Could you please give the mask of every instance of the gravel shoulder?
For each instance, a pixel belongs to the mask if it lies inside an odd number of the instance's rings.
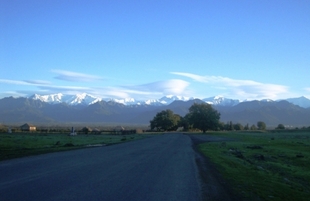
[[[239,201],[243,199],[236,193],[232,188],[229,184],[221,175],[218,171],[214,164],[204,155],[199,151],[198,146],[199,144],[209,142],[220,142],[231,141],[232,139],[221,137],[204,135],[200,135],[188,134],[191,139],[193,144],[193,148],[196,153],[196,162],[198,167],[201,180],[201,184],[202,194],[203,200],[222,201],[222,200],[229,201]]]

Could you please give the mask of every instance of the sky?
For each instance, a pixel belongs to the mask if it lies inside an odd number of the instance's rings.
[[[158,99],[166,95],[173,95],[200,98],[208,98],[214,96],[243,100],[280,99],[304,96],[310,99],[310,0],[220,0],[176,0],[142,0],[138,1],[116,0],[111,1],[105,0],[0,0],[0,97],[26,97],[36,94],[42,95],[59,93],[68,94],[87,93],[100,98],[133,98],[138,100]]]

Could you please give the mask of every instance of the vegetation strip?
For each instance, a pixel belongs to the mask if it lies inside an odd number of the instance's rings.
[[[287,131],[275,132],[229,132],[215,132],[207,134],[232,138],[235,140],[233,141],[209,142],[198,145],[200,150],[215,163],[221,173],[230,183],[234,187],[235,191],[240,193],[245,200],[301,200],[308,200],[310,195],[310,165],[309,161],[310,155],[310,131],[303,132],[299,131],[291,132]]]
[[[49,134],[43,133],[12,133],[10,134],[4,133],[0,135],[0,160],[4,160],[21,157],[40,154],[52,152],[62,151],[75,149],[89,147],[103,146],[125,142],[144,138],[151,135],[144,134],[122,135],[81,135],[71,136],[64,134],[59,134],[53,133]]]

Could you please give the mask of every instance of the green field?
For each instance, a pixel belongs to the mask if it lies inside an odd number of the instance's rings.
[[[246,200],[309,200],[310,194],[310,131],[284,130],[286,131],[252,132],[207,132],[206,135],[219,136],[225,137],[223,141],[203,143],[199,145],[200,150],[213,162],[215,163],[218,170],[234,189],[237,192]],[[102,134],[100,135],[86,135],[68,136],[68,134],[54,133],[11,133],[13,134],[0,133],[0,160],[5,160],[20,157],[46,153],[76,149],[97,146],[105,146],[144,138],[151,135],[147,134],[117,135]]]
[[[228,137],[227,141],[203,143],[199,145],[200,150],[214,162],[219,171],[242,197],[246,200],[266,200],[281,201],[285,200],[289,201],[294,200],[309,200],[310,194],[310,131],[289,131],[279,132],[268,132],[217,132],[207,134],[212,135]]]
[[[21,133],[1,134],[0,132],[0,160],[3,160],[26,156],[39,154],[53,152],[69,150],[97,146],[103,146],[144,138],[148,135],[143,134],[127,135],[109,135],[105,134],[99,135],[84,135],[70,136],[66,134],[49,133]]]

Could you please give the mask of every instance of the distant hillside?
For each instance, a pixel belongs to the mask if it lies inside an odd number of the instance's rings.
[[[27,98],[35,100],[39,100],[46,103],[53,104],[65,103],[71,106],[79,106],[83,107],[91,105],[101,101],[114,102],[129,106],[130,105],[147,105],[160,106],[169,105],[175,101],[182,101],[184,102],[197,99],[193,97],[188,97],[171,95],[167,95],[159,99],[141,100],[137,100],[133,98],[122,98],[124,99],[107,98],[103,99],[86,93],[71,95],[67,95],[60,93],[55,93],[57,94],[41,95],[35,94]],[[201,99],[202,101],[215,106],[228,106],[232,107],[242,102],[249,102],[246,100],[242,101],[235,99],[226,98],[222,96],[212,96],[214,97],[205,98]],[[310,108],[310,100],[303,96],[302,97],[285,99],[289,102],[304,108]],[[265,102],[282,101],[280,100],[274,100],[266,99],[260,101]]]
[[[293,104],[286,101],[272,102],[254,101],[249,102],[244,102],[237,105],[233,107],[215,107],[221,114],[221,121],[226,122],[231,120],[237,123],[245,124],[249,123],[250,124],[254,124],[258,121],[264,121],[268,125],[275,126],[281,123],[287,125],[299,126],[303,126],[307,125],[310,126],[310,109],[306,109]]]
[[[34,123],[40,123],[61,122],[65,123],[70,122],[94,122],[128,124],[149,124],[149,121],[159,112],[163,110],[170,109],[175,113],[183,116],[187,113],[190,106],[195,103],[200,103],[205,102],[196,98],[188,101],[177,100],[168,105],[126,105],[111,101],[99,101],[90,105],[82,107],[78,105],[70,105],[65,103],[51,104],[42,101],[25,98],[14,98],[10,97],[8,98],[0,99],[0,123],[4,124],[11,123],[23,123],[27,122]],[[286,125],[299,126],[310,126],[310,108],[304,108],[285,101],[251,101],[238,103],[237,105],[227,104],[227,106],[219,105],[212,106],[221,113],[221,121],[225,123],[229,121],[233,121],[233,123],[250,124],[255,124],[259,121],[264,121],[269,126],[276,126],[281,123]]]

